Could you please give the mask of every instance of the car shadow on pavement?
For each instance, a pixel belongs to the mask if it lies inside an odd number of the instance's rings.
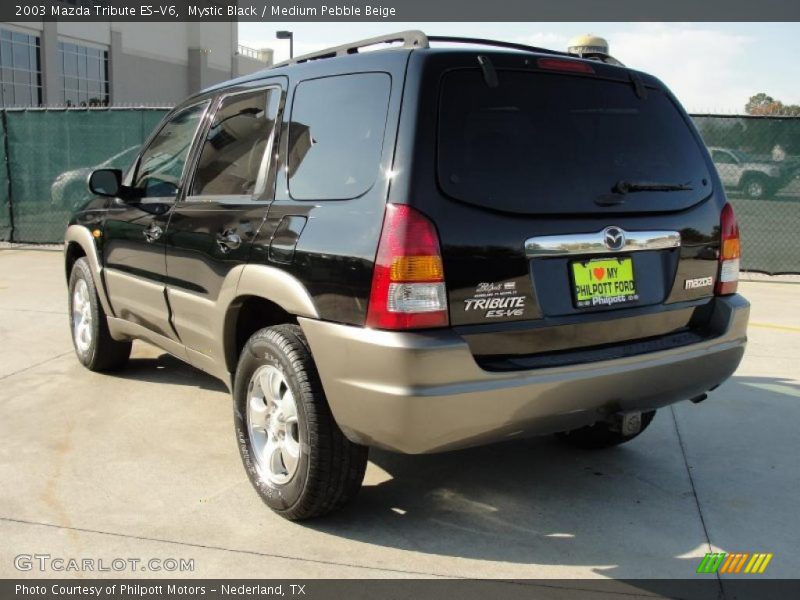
[[[156,357],[135,357],[130,359],[124,369],[107,373],[109,375],[123,379],[194,387],[206,390],[228,393],[228,389],[221,381],[167,353],[164,353]]]
[[[410,565],[392,565],[400,570],[431,574],[452,572],[451,562],[437,568],[437,561],[455,559],[487,561],[487,571],[477,570],[474,577],[524,577],[525,565],[537,566],[535,573],[553,577],[574,577],[576,567],[586,567],[599,576],[617,579],[644,578],[691,578],[708,546],[697,503],[710,512],[712,507],[696,497],[681,445],[687,446],[696,482],[718,448],[743,455],[761,459],[752,448],[775,449],[775,433],[798,421],[800,387],[793,380],[765,377],[734,377],[697,406],[684,402],[675,407],[682,438],[678,439],[672,407],[660,410],[649,429],[640,438],[616,448],[598,451],[574,450],[550,436],[526,439],[441,454],[409,456],[371,449],[367,482],[354,502],[337,513],[297,525],[364,544],[429,555],[428,570],[420,571],[418,558],[409,558]],[[155,358],[134,358],[116,377],[195,387],[228,393],[223,383],[165,353]],[[754,491],[747,468],[725,472],[727,493],[741,501],[779,495],[786,471],[776,470]],[[724,541],[733,539],[745,546],[750,542],[741,524],[753,519],[749,509],[740,514],[732,507],[723,531],[710,530],[711,541],[724,552],[749,548],[727,548]],[[776,514],[769,534],[779,535],[781,514]],[[800,440],[785,450],[793,456],[800,450]],[[642,579],[641,589],[657,591]],[[760,427],[751,426],[757,412]],[[706,489],[715,484],[702,482]]]
[[[369,458],[382,477],[368,481],[355,502],[340,513],[306,525],[326,533],[372,544],[434,555],[522,564],[552,566],[547,577],[573,573],[576,565],[589,567],[600,576],[616,578],[692,578],[708,545],[699,509],[681,446],[671,408],[660,410],[650,429],[625,446],[599,451],[582,451],[568,447],[552,437],[542,437],[435,455],[407,456],[372,450]],[[725,419],[725,427],[715,427],[716,413],[747,411],[757,389],[758,402],[785,404],[787,390],[800,397],[800,387],[774,378],[742,377],[731,380],[711,396],[707,404],[678,406],[679,417],[697,421],[688,443],[698,451],[698,460],[713,460],[702,454],[702,445],[724,446],[735,442],[743,430],[750,428],[750,448],[755,447],[753,437],[770,438],[769,427],[755,433],[745,415]],[[755,493],[746,474],[731,473],[729,493],[746,498]],[[723,539],[736,539],[739,520],[749,519],[748,514],[732,514]],[[433,557],[430,570],[436,571]]]
[[[678,444],[669,434],[674,428],[668,409],[654,422],[653,429],[627,447],[591,452],[573,449],[548,436],[436,455],[406,456],[372,450],[370,461],[388,476],[380,484],[364,486],[356,503],[337,515],[308,525],[327,533],[411,551],[462,558],[555,567],[551,577],[562,567],[564,576],[574,572],[573,565],[595,566],[598,574],[614,577],[645,576],[640,565],[658,560],[665,564],[662,576],[675,576],[675,568],[667,569],[666,560],[692,551],[705,542]],[[665,468],[665,459],[652,456],[651,443],[661,447],[654,453],[675,453],[666,478],[659,471]],[[639,566],[626,567],[636,560]]]

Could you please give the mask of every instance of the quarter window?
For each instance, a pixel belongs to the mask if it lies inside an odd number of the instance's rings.
[[[208,103],[206,102],[185,108],[174,115],[161,129],[141,156],[133,186],[143,190],[146,197],[171,197],[177,194],[186,160],[199,124]]]
[[[207,135],[198,163],[192,188],[191,195],[251,195],[263,191],[272,138],[280,93],[279,88],[231,95],[223,99]]]
[[[367,192],[376,180],[383,145],[391,83],[390,75],[383,73],[365,73],[330,77],[301,82],[296,88],[289,131],[288,173],[291,198],[302,200],[331,200],[355,198]]]

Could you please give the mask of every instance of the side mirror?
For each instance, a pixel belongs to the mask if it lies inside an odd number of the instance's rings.
[[[92,172],[89,178],[88,183],[89,188],[92,193],[101,196],[116,197],[120,194],[121,186],[122,172],[118,169],[99,169]]]

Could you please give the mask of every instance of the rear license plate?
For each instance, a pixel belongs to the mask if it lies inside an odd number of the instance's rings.
[[[614,257],[572,262],[573,295],[576,307],[581,308],[604,306],[622,305],[636,302],[639,298],[636,289],[632,259]]]

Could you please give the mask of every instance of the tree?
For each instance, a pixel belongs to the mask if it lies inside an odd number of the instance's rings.
[[[800,105],[786,105],[763,92],[750,97],[745,107],[746,114],[765,116],[769,115],[774,116],[800,116]]]

